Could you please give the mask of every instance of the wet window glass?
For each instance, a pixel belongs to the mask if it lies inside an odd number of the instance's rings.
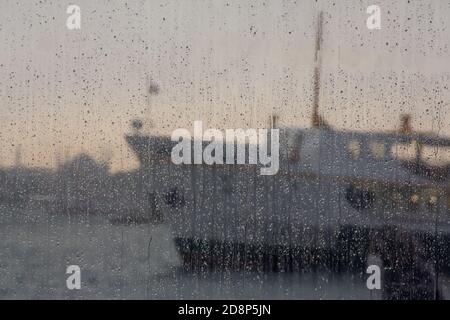
[[[225,1],[163,0],[141,1],[47,1],[3,0],[0,18],[0,299],[450,299],[450,92],[448,86],[450,78],[450,3],[438,0],[410,1],[385,0],[376,5],[365,1]]]

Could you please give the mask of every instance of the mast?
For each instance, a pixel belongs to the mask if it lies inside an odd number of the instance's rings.
[[[322,64],[321,50],[323,39],[322,37],[323,33],[323,13],[321,10],[318,16],[316,37],[315,46],[315,62],[313,84],[313,103],[312,126],[315,127],[329,127],[328,125],[320,115],[319,112],[319,107],[321,72],[321,62]]]

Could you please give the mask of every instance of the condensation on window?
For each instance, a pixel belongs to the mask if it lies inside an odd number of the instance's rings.
[[[136,1],[103,0],[45,1],[3,0],[0,22],[0,299],[448,299],[450,295],[450,128],[449,2],[434,0],[387,0],[373,4],[366,1],[168,0]]]

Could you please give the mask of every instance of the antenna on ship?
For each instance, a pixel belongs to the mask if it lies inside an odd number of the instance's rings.
[[[400,128],[400,133],[407,134],[411,134],[413,130],[412,131],[411,119],[411,115],[409,114],[402,114],[400,118],[400,123],[401,121]]]
[[[411,123],[411,115],[409,114],[402,114],[400,117],[400,127],[398,131],[402,134],[409,135],[413,133],[413,129]],[[411,145],[414,146],[415,150],[415,162],[418,163],[421,161],[422,151],[422,145],[419,141],[415,140],[411,140]]]
[[[146,92],[147,104],[148,112],[150,109],[150,102],[151,96],[155,96],[159,94],[160,90],[160,89],[157,83],[153,82],[150,76],[148,75],[147,74],[146,83]],[[149,126],[152,126],[152,124],[149,120]]]
[[[133,119],[131,123],[132,126],[134,130],[134,134],[137,135],[139,135],[141,130],[143,126],[143,124],[142,120],[138,119]]]
[[[323,39],[322,40],[323,20],[323,13],[321,10],[318,17],[317,28],[315,46],[315,63],[313,85],[313,106],[312,123],[312,127],[320,127],[329,128],[329,125],[327,123],[319,113],[319,107],[321,71],[321,50]]]
[[[147,76],[146,83],[147,93],[146,91],[147,101],[147,105],[149,108],[150,104],[150,97],[153,95],[158,95],[160,90],[159,85],[154,82],[151,80],[150,76]]]
[[[274,114],[276,113],[272,114],[269,118],[269,129],[274,129],[278,128],[279,117],[278,114]]]

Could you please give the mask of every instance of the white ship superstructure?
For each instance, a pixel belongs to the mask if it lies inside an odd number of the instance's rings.
[[[442,231],[450,234],[450,212],[448,206],[446,170],[442,170],[437,176],[424,169],[425,164],[415,159],[409,161],[397,159],[395,155],[395,147],[401,145],[425,145],[450,148],[450,140],[417,134],[345,132],[321,128],[301,129],[281,128],[280,169],[275,176],[260,176],[258,165],[173,165],[169,154],[175,143],[167,137],[155,137],[135,135],[126,138],[138,155],[145,173],[143,191],[155,195],[158,209],[165,214],[182,237],[199,237],[236,242],[251,242],[278,243],[280,238],[297,243],[303,238],[308,243],[317,234],[317,230],[329,230],[332,235],[340,227],[348,225],[369,228],[380,228],[394,225],[413,230],[428,232]],[[326,244],[326,240],[314,245]]]

